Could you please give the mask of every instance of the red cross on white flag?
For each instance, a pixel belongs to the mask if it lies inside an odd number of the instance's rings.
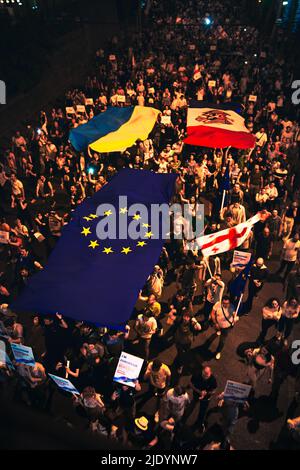
[[[236,248],[242,244],[249,236],[253,226],[256,222],[267,220],[265,219],[269,217],[270,213],[266,212],[259,212],[254,216],[249,219],[245,222],[237,225],[234,227],[223,230],[216,233],[197,238],[197,245],[201,248],[202,253],[205,257],[215,255],[232,250]]]

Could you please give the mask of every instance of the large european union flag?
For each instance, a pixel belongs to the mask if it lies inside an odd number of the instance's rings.
[[[147,171],[124,169],[91,198],[86,199],[75,211],[71,221],[64,229],[61,237],[53,251],[44,270],[33,276],[24,290],[11,308],[17,311],[34,312],[42,314],[54,314],[58,312],[73,319],[90,322],[103,326],[122,328],[131,314],[139,293],[160,255],[164,241],[162,233],[156,235],[144,212],[133,214],[130,206],[137,203],[145,205],[149,211],[152,204],[169,204],[174,191],[176,174],[157,174]],[[139,222],[141,229],[141,235],[138,239],[122,238],[101,240],[97,236],[96,229],[98,223],[113,216],[112,210],[107,210],[100,216],[99,204],[111,204],[115,209],[120,221],[124,216],[126,223]],[[119,196],[127,196],[127,206],[119,207]]]

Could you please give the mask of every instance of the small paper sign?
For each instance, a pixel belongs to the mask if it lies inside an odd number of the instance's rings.
[[[245,267],[249,262],[251,258],[251,253],[235,250],[233,256],[232,267],[236,267],[241,268]]]
[[[66,107],[66,114],[76,114],[76,113],[73,107]]]
[[[226,384],[226,385],[224,393],[224,399],[227,400],[233,401],[237,403],[244,403],[248,398],[252,387],[249,385],[244,384],[228,380]]]
[[[50,374],[48,374],[51,379],[55,382],[58,387],[65,391],[73,394],[80,395],[80,394],[78,391],[71,382],[67,379],[62,378],[58,376]]]
[[[11,343],[11,346],[14,357],[17,363],[22,364],[24,364],[30,366],[35,366],[36,363],[34,357],[33,352],[31,347],[13,343]]]
[[[120,356],[113,380],[118,383],[132,387],[135,387],[135,384],[138,379],[144,360],[140,358],[133,355],[127,353],[123,351]]]
[[[84,105],[77,105],[76,107],[76,111],[79,113],[85,113],[86,111],[86,109]]]
[[[150,87],[148,91],[149,91],[150,94],[154,94],[155,92],[155,91],[154,87]]]
[[[121,103],[125,103],[126,102],[126,98],[125,95],[117,95],[117,101]]]
[[[45,238],[40,232],[36,232],[35,234],[34,232],[34,237],[40,242],[44,241],[45,239]]]
[[[4,342],[0,340],[0,365],[5,365],[8,369],[13,370],[15,369],[9,357],[6,352],[6,346]]]
[[[208,82],[208,86],[211,87],[215,87],[216,85],[216,81],[212,80],[209,80]]]
[[[94,105],[94,101],[93,98],[86,98],[85,101],[85,105],[88,106],[92,106]]]
[[[9,232],[4,231],[0,231],[0,244],[8,244],[9,242]]]
[[[248,101],[255,102],[257,101],[257,96],[255,95],[249,95]]]

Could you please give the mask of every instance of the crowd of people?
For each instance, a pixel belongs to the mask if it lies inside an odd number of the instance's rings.
[[[299,200],[300,178],[299,153],[300,131],[297,111],[290,99],[290,88],[293,77],[292,61],[281,53],[284,40],[280,35],[270,44],[262,44],[260,32],[244,20],[242,7],[229,2],[191,0],[185,3],[153,1],[142,34],[135,34],[128,43],[117,36],[97,52],[93,71],[82,88],[67,91],[62,108],[40,113],[40,128],[29,125],[22,132],[17,130],[0,162],[0,269],[1,339],[7,342],[32,346],[37,363],[35,367],[15,363],[14,372],[5,362],[0,365],[0,387],[14,386],[16,399],[44,411],[53,410],[53,394],[58,392],[47,374],[52,373],[69,378],[81,395],[73,397],[74,411],[85,419],[91,431],[139,448],[166,449],[230,449],[234,427],[241,413],[249,413],[254,402],[257,384],[267,375],[270,383],[270,404],[276,408],[282,384],[289,375],[293,377],[294,388],[285,431],[289,445],[298,446],[300,439],[300,369],[291,361],[291,348],[299,318],[300,252],[300,215]],[[239,272],[231,266],[232,251],[206,260],[197,249],[191,251],[185,240],[168,240],[154,269],[141,292],[125,333],[73,321],[60,315],[45,316],[33,311],[31,318],[8,307],[27,284],[32,275],[45,268],[48,258],[76,206],[102,188],[123,167],[177,173],[175,202],[189,204],[192,212],[199,201],[205,205],[205,235],[242,223],[258,211],[268,210],[270,217],[256,224],[250,236],[239,249],[253,254],[254,263],[251,268],[245,299],[238,312],[236,300],[230,290],[230,284]],[[130,105],[151,106],[161,110],[161,115],[147,140],[138,142],[123,153],[100,154],[88,151],[77,153],[68,142],[69,131],[106,110],[108,106],[126,106]],[[256,137],[256,148],[246,150],[193,147],[184,144],[187,108],[191,100],[219,103],[234,101],[241,103],[247,127]],[[225,344],[249,315],[255,319],[260,314],[262,324],[248,341],[237,348],[246,365],[243,381],[253,387],[248,401],[242,406],[225,398],[218,382],[214,359],[222,362]],[[135,388],[116,384],[113,378],[120,354],[124,349],[144,359],[144,367]],[[222,413],[221,435],[212,437],[206,430],[211,403]],[[188,365],[197,355],[195,346],[208,332],[212,334],[202,347],[206,356],[190,374]],[[259,311],[263,286],[270,281],[280,283],[280,288]],[[228,168],[231,185],[221,211],[222,183]],[[168,348],[173,348],[170,361],[160,359]],[[238,361],[238,356],[231,354],[231,362]],[[210,349],[215,340],[216,346],[214,354]],[[145,406],[150,399],[153,407]],[[188,424],[193,414],[193,426]]]

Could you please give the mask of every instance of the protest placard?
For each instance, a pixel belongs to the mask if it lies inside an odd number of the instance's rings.
[[[216,81],[212,80],[209,80],[208,82],[208,86],[211,87],[215,87],[216,85]]]
[[[0,244],[8,244],[9,242],[9,232],[4,231],[0,231]]]
[[[251,258],[251,253],[235,250],[233,254],[233,260],[231,264],[231,267],[238,268],[242,268],[246,266],[249,262]]]
[[[249,396],[252,387],[249,385],[244,384],[237,382],[229,380],[228,380],[226,384],[225,390],[224,393],[224,400],[228,400],[233,401],[237,403],[242,403],[246,402]]]
[[[6,343],[5,345],[4,341],[0,340],[0,366],[4,365],[8,368],[12,370],[14,370],[15,369],[13,365],[11,360],[7,354],[6,349]]]
[[[115,373],[113,381],[132,387],[135,387],[135,383],[139,376],[144,360],[140,358],[133,355],[127,353],[123,351],[121,354]]]
[[[11,346],[14,357],[17,363],[22,364],[24,364],[30,366],[35,366],[36,361],[35,361],[32,349],[31,347],[26,346],[19,344],[11,343]]]
[[[84,105],[77,105],[76,108],[77,113],[85,113],[86,111],[86,109]]]
[[[255,95],[249,95],[248,101],[255,102],[257,101],[257,96]]]
[[[126,102],[126,98],[125,95],[117,95],[117,101],[121,103],[125,103]]]
[[[68,107],[64,108],[66,109],[66,114],[68,115],[72,115],[76,114],[75,109],[72,107]]]
[[[55,375],[48,373],[49,377],[54,381],[59,388],[65,391],[73,394],[80,395],[79,391],[78,391],[72,383],[67,379],[65,379]]]

